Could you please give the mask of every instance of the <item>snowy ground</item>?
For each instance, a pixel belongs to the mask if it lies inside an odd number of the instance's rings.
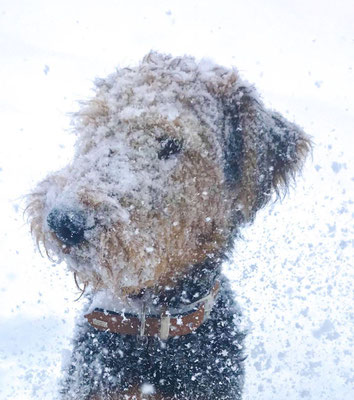
[[[0,249],[0,399],[54,399],[62,356],[69,348],[74,315],[80,304],[71,276],[66,274],[64,266],[53,266],[36,252],[23,219],[23,195],[50,171],[65,165],[71,157],[74,138],[69,133],[69,112],[77,108],[76,101],[89,96],[93,77],[108,75],[116,66],[136,62],[151,49],[172,53],[211,57],[220,64],[237,66],[245,78],[256,84],[266,103],[298,122],[312,136],[315,143],[313,159],[308,162],[296,189],[286,199],[263,210],[254,225],[245,229],[243,241],[237,243],[233,262],[226,267],[249,325],[247,372],[244,399],[249,400],[353,400],[354,393],[353,343],[354,339],[353,206],[353,144],[354,106],[353,102],[354,8],[352,0],[324,1],[239,0],[199,1],[138,0],[122,1],[60,0],[0,0],[0,186]]]

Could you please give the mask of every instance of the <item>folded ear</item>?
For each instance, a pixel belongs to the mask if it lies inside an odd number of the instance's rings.
[[[277,193],[289,186],[289,182],[301,168],[305,158],[311,146],[310,138],[296,125],[288,121],[279,114],[265,109],[254,90],[250,87],[243,86],[237,88],[231,96],[223,101],[225,120],[225,153],[226,165],[225,169],[227,181],[231,189],[236,191],[237,206],[243,214],[244,220],[250,220],[258,209],[262,207],[271,197],[273,190]]]

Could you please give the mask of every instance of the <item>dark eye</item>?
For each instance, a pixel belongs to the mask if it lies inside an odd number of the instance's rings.
[[[182,141],[181,141],[177,139],[159,139],[161,148],[158,152],[158,159],[162,160],[166,160],[167,159],[172,155],[180,153],[182,149]]]

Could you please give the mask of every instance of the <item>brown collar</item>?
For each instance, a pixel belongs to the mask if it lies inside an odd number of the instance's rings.
[[[162,340],[166,340],[171,337],[186,335],[196,330],[209,316],[213,306],[215,298],[220,288],[220,284],[218,280],[207,296],[188,306],[194,310],[190,312],[171,315],[167,308],[158,316],[146,316],[144,311],[138,316],[129,316],[106,310],[96,309],[92,312],[85,315],[89,323],[96,329],[113,333],[131,335],[143,337],[158,337]]]

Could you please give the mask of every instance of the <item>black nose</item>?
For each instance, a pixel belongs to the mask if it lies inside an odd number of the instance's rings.
[[[86,218],[85,214],[81,211],[55,208],[48,214],[47,221],[48,225],[52,231],[56,234],[57,238],[65,244],[72,246],[80,244],[84,239],[84,235],[86,224]]]

